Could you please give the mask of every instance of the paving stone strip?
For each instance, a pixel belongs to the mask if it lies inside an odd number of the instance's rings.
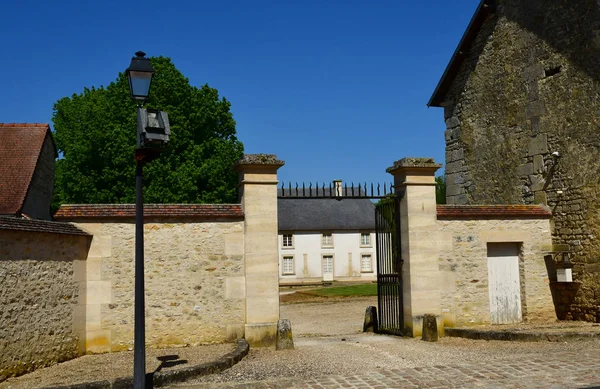
[[[596,338],[600,339],[600,332],[561,332],[553,333],[541,331],[536,331],[520,332],[513,330],[480,330],[468,328],[445,328],[445,336],[458,337],[479,340],[496,340],[533,342],[542,341],[561,342],[577,340],[587,340],[592,338]]]
[[[565,352],[552,355],[541,355],[537,359],[462,365],[436,366],[386,370],[359,375],[318,377],[310,379],[283,379],[241,383],[205,383],[197,385],[188,385],[173,387],[181,389],[234,388],[246,389],[329,388],[441,388],[515,388],[519,389],[542,388],[600,388],[600,352],[596,353],[589,352],[581,353]]]

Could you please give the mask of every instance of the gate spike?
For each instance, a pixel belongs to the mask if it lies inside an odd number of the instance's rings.
[[[298,197],[298,182],[296,182],[295,189],[296,193],[296,197]]]
[[[291,182],[288,182],[289,194],[290,197],[292,195],[291,186]]]
[[[329,186],[329,193],[331,197],[333,197],[332,184],[330,181]]]
[[[322,188],[322,192],[324,198],[325,196],[325,184],[323,181]]]
[[[384,183],[384,187],[383,192],[384,190],[384,196],[387,195],[387,189],[385,181]]]
[[[284,186],[284,182],[282,182],[281,192],[281,196],[284,197],[285,197]]]
[[[377,196],[379,197],[381,196],[380,191],[380,183],[378,183],[377,186]]]
[[[351,186],[351,194],[353,198],[354,196],[354,185],[352,181]]]
[[[364,193],[362,194],[364,197],[368,197],[367,188],[367,184],[365,181],[364,186]]]
[[[373,182],[371,182],[371,196],[369,197],[374,197],[373,192],[374,194]]]
[[[303,196],[304,198],[305,196],[305,182],[303,182],[302,190]]]
[[[312,197],[312,182],[309,182],[309,197]]]

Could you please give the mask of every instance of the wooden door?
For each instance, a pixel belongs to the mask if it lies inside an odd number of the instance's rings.
[[[516,243],[488,243],[488,282],[491,324],[507,324],[518,323],[522,321],[520,281],[519,272],[519,245]]]
[[[333,276],[333,256],[331,255],[324,255],[322,258],[322,267],[323,281],[333,281],[334,277]]]

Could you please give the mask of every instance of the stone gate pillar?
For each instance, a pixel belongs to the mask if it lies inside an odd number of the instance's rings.
[[[279,317],[278,237],[277,200],[277,170],[285,164],[272,154],[246,154],[236,165],[236,169],[239,173],[241,204],[245,215],[244,230],[246,314],[245,338],[252,347],[275,346],[277,324]]]
[[[438,333],[443,334],[443,321],[441,315],[441,295],[437,240],[437,218],[435,184],[435,171],[442,167],[430,158],[404,158],[396,162],[386,171],[394,176],[394,183],[395,193],[401,197],[401,251],[404,262],[402,269],[404,318],[405,336],[419,337],[422,332],[422,320],[424,314],[435,314],[437,319]]]

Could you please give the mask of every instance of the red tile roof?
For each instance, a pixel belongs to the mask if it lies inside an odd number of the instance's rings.
[[[24,219],[15,217],[0,216],[0,230],[22,231],[41,232],[61,234],[72,235],[90,235],[70,223],[41,220]]]
[[[243,220],[244,214],[240,204],[144,204],[144,216],[147,218],[191,218],[204,220],[227,219],[232,219]],[[135,218],[135,204],[90,204],[88,205],[62,205],[58,211],[53,217],[58,220],[77,220],[95,218]]]
[[[49,124],[32,124],[0,123],[0,215],[16,215],[20,213],[23,204],[33,176],[45,138],[50,132]]]
[[[549,218],[553,215],[549,210],[539,205],[437,205],[437,219],[480,219],[484,218],[493,219],[537,218]]]

